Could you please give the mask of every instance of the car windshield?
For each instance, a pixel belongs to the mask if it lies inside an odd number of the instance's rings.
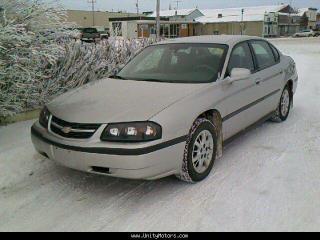
[[[228,46],[220,44],[164,44],[162,45],[154,45],[146,48],[129,62],[115,77],[122,79],[127,79],[141,81],[170,82],[171,83],[206,83],[216,81],[222,70]]]

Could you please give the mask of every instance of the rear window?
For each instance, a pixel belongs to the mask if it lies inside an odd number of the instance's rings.
[[[84,31],[82,32],[87,33],[97,33],[98,32],[97,29],[93,28],[87,28],[82,30]]]

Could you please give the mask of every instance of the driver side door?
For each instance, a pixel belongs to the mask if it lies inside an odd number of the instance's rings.
[[[227,78],[230,77],[232,69],[237,68],[242,68],[249,69],[251,73],[250,77],[243,80],[230,83],[226,82],[222,82],[221,87],[224,97],[222,109],[225,109],[225,114],[223,117],[223,131],[224,139],[228,139],[240,132],[263,117],[263,111],[255,104],[260,97],[258,86],[256,82],[256,67],[254,62],[253,55],[248,42],[247,41],[238,44],[233,49],[229,61],[226,74],[226,79],[221,81],[227,81]]]

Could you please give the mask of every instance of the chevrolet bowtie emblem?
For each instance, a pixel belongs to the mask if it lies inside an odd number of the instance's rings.
[[[62,132],[66,134],[70,133],[72,129],[71,127],[65,127],[61,129]]]

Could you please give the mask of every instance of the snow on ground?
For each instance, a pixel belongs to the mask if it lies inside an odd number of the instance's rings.
[[[282,124],[268,122],[236,140],[225,149],[224,156],[216,162],[215,171],[203,182],[193,185],[181,182],[172,177],[152,182],[117,179],[78,172],[61,167],[37,154],[33,149],[30,139],[30,128],[32,121],[23,122],[0,128],[0,231],[320,231],[320,82],[319,77],[320,43],[319,39],[282,39],[273,41],[283,52],[291,55],[296,61],[300,76],[300,83],[295,99],[295,107],[288,121]]]

